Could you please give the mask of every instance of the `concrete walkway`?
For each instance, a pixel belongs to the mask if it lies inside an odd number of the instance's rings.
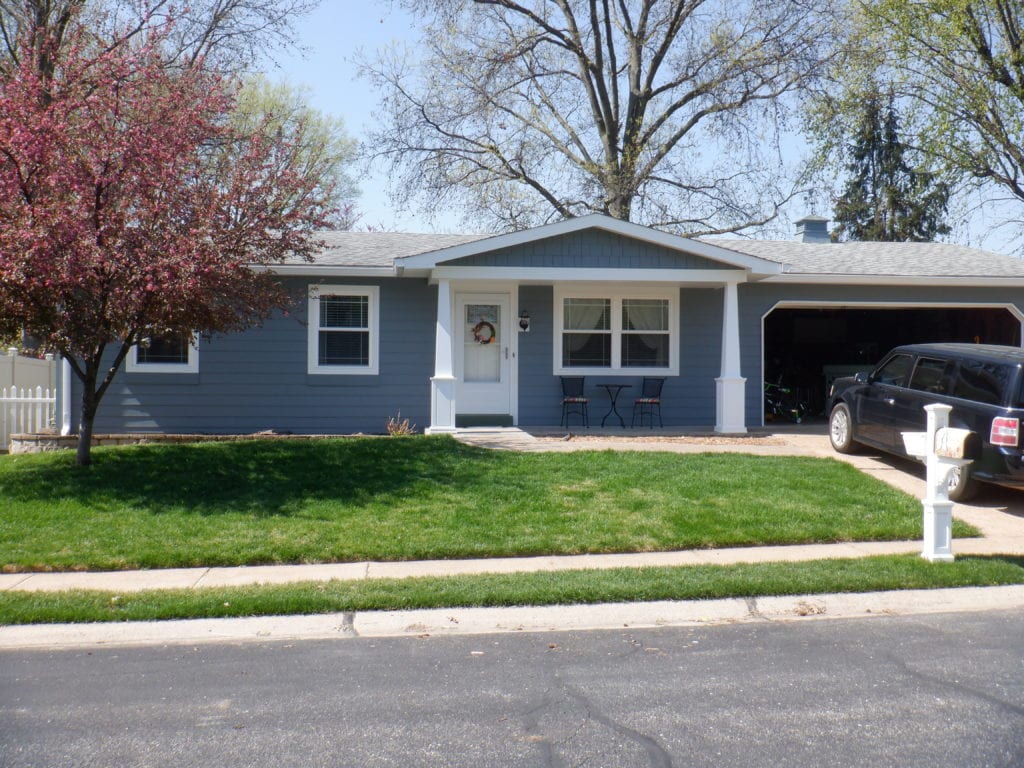
[[[1023,586],[990,588],[782,598],[602,606],[561,606],[554,608],[474,609],[334,615],[325,617],[276,617],[169,622],[27,627],[0,627],[0,647],[62,647],[68,645],[310,637],[373,636],[636,626],[663,626],[697,622],[752,620],[1000,608],[1024,608]],[[899,541],[740,548],[649,553],[431,561],[232,567],[105,572],[0,574],[0,591],[43,592],[83,589],[123,592],[172,588],[207,588],[316,581],[641,567],[798,561],[921,552],[921,541]],[[740,437],[726,437],[703,431],[635,430],[593,430],[582,436],[553,430],[524,431],[512,428],[463,430],[456,436],[467,443],[499,450],[549,451],[592,450],[655,450],[685,453],[719,451],[827,457],[848,461],[860,470],[919,498],[924,494],[923,469],[912,463],[875,455],[840,456],[832,451],[823,428],[756,433]],[[982,537],[954,541],[954,555],[993,554],[1024,556],[1024,493],[987,487],[972,504],[956,504],[954,515],[980,529]]]

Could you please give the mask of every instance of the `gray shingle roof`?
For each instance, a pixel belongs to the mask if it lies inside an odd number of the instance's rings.
[[[922,277],[1024,277],[1024,260],[955,244],[939,243],[808,243],[793,241],[767,241],[718,238],[707,238],[702,242],[784,265],[784,274],[855,276],[864,275]],[[314,257],[318,265],[350,267],[391,267],[397,258],[430,252],[485,239],[489,235],[471,234],[466,235],[328,231],[317,234],[326,246]]]
[[[1024,277],[1024,260],[955,244],[939,243],[894,243],[872,242],[842,243],[806,243],[791,241],[770,241],[715,239],[706,241],[718,246],[783,264],[785,274],[830,275],[869,275],[931,277]]]
[[[396,258],[433,251],[486,238],[486,235],[413,234],[405,233],[328,231],[317,233],[316,238],[325,242],[325,248],[315,255],[315,262],[320,265],[362,267],[392,267]]]

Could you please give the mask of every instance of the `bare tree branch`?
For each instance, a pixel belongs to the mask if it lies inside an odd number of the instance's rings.
[[[28,28],[47,29],[58,46],[71,20],[85,13],[98,38],[120,42],[144,35],[147,31],[168,21],[174,21],[172,34],[167,41],[169,58],[185,66],[194,66],[200,62],[224,72],[239,72],[279,50],[296,47],[295,22],[318,6],[321,0],[191,0],[185,3],[168,0],[0,0],[0,59],[17,60],[17,40],[21,31]]]
[[[363,62],[363,72],[379,86],[383,98],[378,131],[367,141],[367,155],[388,164],[397,202],[445,211],[458,204],[473,225],[505,230],[595,211],[688,233],[734,231],[772,219],[786,194],[777,182],[785,174],[770,153],[778,128],[773,119],[794,106],[838,48],[832,45],[838,23],[831,3],[819,0],[557,0],[407,0],[427,20],[419,60],[393,51]]]

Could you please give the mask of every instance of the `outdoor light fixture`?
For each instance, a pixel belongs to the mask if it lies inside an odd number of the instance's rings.
[[[529,332],[530,326],[530,316],[528,311],[522,310],[519,315],[519,326],[522,332]]]

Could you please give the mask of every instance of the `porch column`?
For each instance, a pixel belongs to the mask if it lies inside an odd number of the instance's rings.
[[[435,371],[431,381],[431,425],[425,430],[428,434],[451,433],[455,428],[455,397],[454,352],[452,318],[452,295],[451,280],[441,278],[438,282],[438,293],[435,341]]]
[[[61,359],[60,386],[61,393],[60,408],[60,419],[59,424],[60,430],[60,434],[65,436],[72,434],[72,397],[73,375],[70,363],[63,356]]]
[[[721,374],[716,380],[716,418],[715,431],[721,433],[743,433],[747,431],[745,423],[745,379],[740,374],[740,343],[737,283],[729,282],[724,285],[724,301],[721,364]]]

